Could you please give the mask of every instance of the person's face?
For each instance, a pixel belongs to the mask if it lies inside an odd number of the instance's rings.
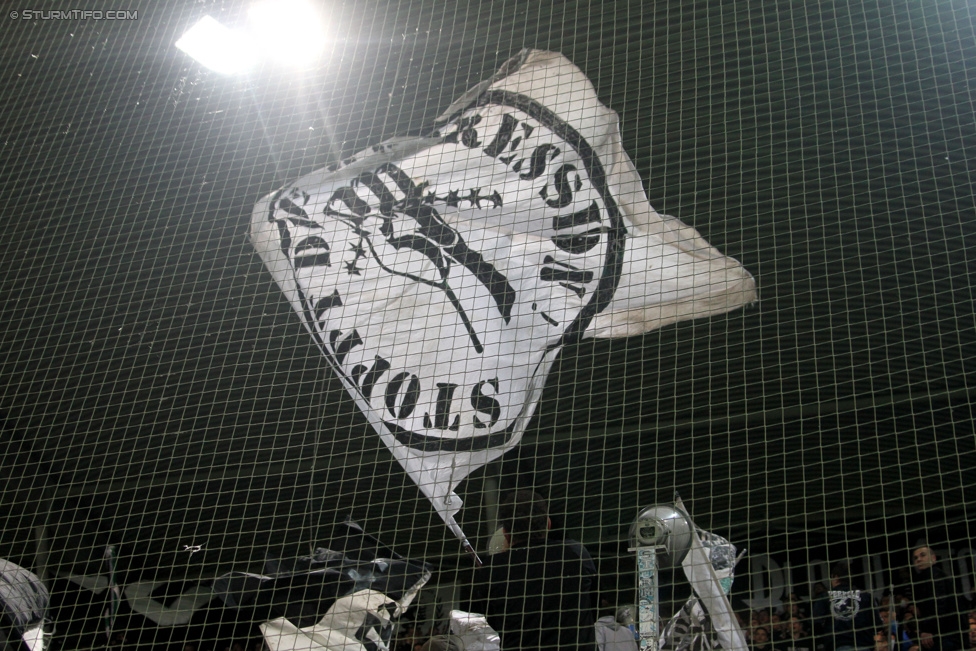
[[[890,622],[890,611],[887,609],[881,609],[879,612],[880,618],[885,625],[888,625]]]
[[[793,619],[790,623],[792,632],[794,636],[802,636],[804,631],[803,632],[803,627],[802,622]]]
[[[913,565],[916,571],[921,572],[930,569],[935,563],[937,559],[935,554],[929,547],[921,547],[921,548],[914,550],[912,556]]]
[[[914,619],[914,606],[911,604],[907,604],[904,609],[902,618],[906,623],[910,620]]]
[[[769,639],[768,633],[765,628],[760,627],[755,629],[752,636],[753,640],[756,644],[765,644]]]
[[[970,647],[976,647],[976,618],[971,618],[968,620],[969,622],[968,634],[969,644]]]

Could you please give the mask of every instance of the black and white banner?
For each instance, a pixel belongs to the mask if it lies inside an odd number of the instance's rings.
[[[358,405],[389,448],[459,538],[465,539],[452,518],[462,505],[453,488],[471,472],[517,444],[532,415],[552,363],[563,345],[585,337],[631,336],[681,320],[727,312],[755,300],[755,282],[739,263],[718,253],[691,228],[650,207],[636,171],[620,143],[617,115],[600,103],[589,80],[561,54],[525,50],[493,76],[456,101],[429,136],[388,140],[337,165],[309,174],[256,204],[250,239],[277,282]]]

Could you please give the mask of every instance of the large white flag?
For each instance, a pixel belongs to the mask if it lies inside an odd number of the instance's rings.
[[[727,312],[755,300],[755,281],[741,265],[710,246],[695,230],[654,210],[649,204],[634,166],[620,144],[617,115],[600,103],[590,81],[569,60],[556,53],[526,50],[506,63],[495,76],[470,90],[448,109],[429,136],[388,140],[340,163],[312,173],[259,201],[253,215],[250,238],[265,264],[358,405],[388,447],[458,537],[469,547],[453,517],[462,504],[453,488],[471,472],[515,446],[529,422],[551,365],[563,346],[584,337],[631,336],[681,320]]]

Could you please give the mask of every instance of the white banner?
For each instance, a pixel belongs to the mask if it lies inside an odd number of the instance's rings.
[[[676,505],[679,510],[685,513],[691,526],[692,540],[690,549],[682,562],[683,570],[697,597],[706,617],[710,620],[711,628],[721,648],[727,651],[747,651],[748,647],[728,598],[728,592],[731,588],[731,576],[735,563],[734,557],[723,572],[727,576],[720,578],[717,574],[710,554],[703,544],[697,528],[686,511],[681,498],[676,498]]]
[[[338,598],[321,621],[309,627],[299,628],[286,618],[277,618],[259,625],[265,644],[270,651],[389,651],[388,634],[384,640],[383,632],[392,630],[391,614],[396,604],[379,591],[363,589]]]
[[[587,336],[609,337],[634,335],[684,319],[726,312],[755,300],[755,282],[739,263],[718,253],[691,228],[650,207],[636,171],[620,144],[617,115],[600,103],[589,80],[561,54],[525,50],[493,76],[456,101],[429,136],[389,140],[336,165],[312,173],[259,201],[253,215],[250,240],[357,404],[389,448],[459,538],[465,539],[452,518],[462,504],[453,489],[471,472],[515,446],[529,422],[554,359],[565,344]]]

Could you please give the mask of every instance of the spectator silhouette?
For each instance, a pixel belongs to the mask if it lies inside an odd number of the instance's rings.
[[[581,543],[549,535],[550,523],[546,500],[535,491],[521,490],[507,496],[499,506],[499,517],[510,545],[509,549],[492,556],[475,572],[471,611],[485,614],[489,623],[500,635],[502,649],[509,651],[521,650],[596,651],[595,621],[598,602],[596,591],[596,567],[589,553]]]
[[[919,643],[923,651],[955,651],[960,648],[960,629],[952,582],[937,565],[937,554],[927,545],[922,545],[912,550],[912,563],[913,567],[912,588],[914,611]]]
[[[814,616],[826,651],[856,651],[860,649],[872,649],[874,645],[874,629],[873,614],[868,593],[852,588],[846,563],[839,563],[831,569],[831,586],[825,598],[819,599],[814,605]]]

